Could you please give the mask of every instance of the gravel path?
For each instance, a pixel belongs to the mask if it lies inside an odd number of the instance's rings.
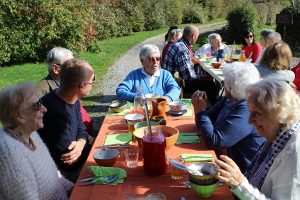
[[[125,54],[118,59],[113,66],[109,68],[108,73],[104,75],[102,82],[102,88],[97,88],[93,87],[90,96],[92,96],[96,94],[103,93],[103,96],[97,97],[94,103],[94,106],[85,106],[85,107],[94,121],[94,127],[100,127],[104,119],[104,113],[108,110],[108,106],[110,102],[116,99],[115,91],[120,82],[122,82],[129,72],[133,70],[141,67],[141,64],[139,60],[139,54],[141,47],[147,44],[154,44],[158,46],[161,51],[162,49],[162,45],[164,42],[164,37],[165,33],[160,35],[150,38],[138,44],[133,47]],[[201,34],[206,34],[204,33],[215,31],[222,28],[227,22],[219,22],[217,23],[202,25],[198,26]]]
[[[118,59],[113,66],[109,68],[108,73],[104,75],[102,82],[102,88],[97,88],[93,87],[92,91],[90,96],[101,93],[104,95],[100,96],[97,96],[93,106],[85,106],[85,107],[94,121],[94,127],[100,127],[104,119],[105,113],[108,109],[110,102],[116,99],[115,91],[120,82],[122,82],[129,72],[133,70],[141,67],[141,64],[139,60],[139,53],[142,46],[146,44],[156,44],[162,51],[162,45],[164,41],[164,37],[165,33],[160,35],[150,38],[138,44],[133,47],[125,54]],[[217,22],[219,23],[207,24],[198,26],[200,30],[200,34],[204,34],[208,32],[212,32],[222,28],[227,22]],[[293,61],[291,65],[293,67],[297,65],[300,59],[298,58],[293,58]]]

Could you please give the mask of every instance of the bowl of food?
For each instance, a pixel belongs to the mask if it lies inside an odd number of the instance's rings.
[[[205,180],[214,179],[217,172],[213,169],[218,167],[216,164],[208,162],[198,162],[189,166],[190,169],[197,172],[198,173],[193,173],[189,172],[189,176],[193,178],[193,179],[200,180]]]
[[[169,103],[170,110],[175,111],[173,112],[177,112],[184,111],[186,108],[186,102],[182,101],[174,101]]]
[[[209,56],[211,57],[206,57],[206,61],[210,63],[215,62],[216,62],[216,57],[214,56]]]
[[[126,109],[127,105],[127,101],[125,100],[116,100],[112,101],[110,105],[109,106],[109,107],[113,112],[118,113],[122,112]]]
[[[179,134],[179,130],[176,128],[169,126],[161,125],[157,127],[160,127],[161,129],[163,134],[165,135],[166,139],[166,149],[167,151],[174,146],[178,138]],[[143,128],[136,129],[133,133],[133,140],[137,141],[139,147],[142,148],[142,138],[144,135],[144,130],[148,127],[141,127]]]
[[[215,183],[219,181],[217,178],[207,179],[209,180],[203,180],[195,179],[189,175],[188,178],[188,180],[192,183],[199,185],[210,185]]]
[[[139,122],[143,121],[144,117],[144,115],[136,113],[134,113],[130,114],[125,115],[125,117],[123,117],[127,120],[125,121],[135,121]]]
[[[204,198],[207,198],[213,195],[211,194],[217,189],[219,182],[218,180],[217,182],[209,185],[201,185],[195,184],[191,182],[189,182],[190,185],[195,192],[196,192],[197,196]]]
[[[220,62],[212,62],[212,66],[217,69],[221,66],[222,63]]]
[[[93,155],[93,157],[95,161],[99,166],[103,166],[110,167],[114,165],[117,160],[117,159],[119,155],[119,151],[115,149],[103,149],[96,151]]]

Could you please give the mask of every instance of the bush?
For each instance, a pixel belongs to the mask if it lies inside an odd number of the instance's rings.
[[[128,20],[124,10],[120,9],[117,5],[112,3],[108,1],[108,2],[97,4],[99,3],[95,3],[93,7],[94,9],[94,14],[93,16],[95,29],[97,33],[95,36],[97,40],[101,40],[111,38],[119,37],[129,35],[132,33],[131,28],[131,26]]]
[[[249,29],[250,29],[254,30],[257,26],[258,15],[252,3],[248,2],[246,2],[243,4],[238,6],[228,14],[228,17],[226,18],[228,22],[228,43],[234,43],[240,44],[241,42],[241,36],[244,30]]]
[[[14,63],[37,61],[44,61],[49,50],[56,46],[61,46],[70,49],[75,53],[79,53],[86,50],[86,45],[95,38],[93,38],[94,31],[89,22],[90,16],[88,7],[85,5],[83,0],[67,0],[59,2],[38,0],[23,0],[21,4],[17,1],[7,0],[2,0],[0,4],[0,30],[1,40],[0,56],[0,64],[5,62]]]
[[[267,4],[263,3],[258,3],[253,5],[255,6],[255,7],[257,11],[259,19],[258,22],[258,27],[261,28],[266,25],[267,21],[269,8]]]
[[[208,19],[207,10],[205,10],[202,6],[202,5],[192,2],[186,2],[183,6],[183,16],[182,23],[186,24],[189,23],[205,23],[207,20]]]

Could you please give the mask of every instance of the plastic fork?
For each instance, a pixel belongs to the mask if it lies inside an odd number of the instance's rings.
[[[117,172],[116,174],[104,176],[97,176],[84,179],[79,180],[77,181],[83,182],[96,179],[96,178],[105,177],[103,178],[108,178],[108,179],[114,176],[117,176],[118,174]]]
[[[117,180],[118,178],[118,176],[114,175],[110,177],[106,180],[97,180],[95,179],[88,183],[81,184],[77,186],[84,186],[91,185],[99,183],[102,183],[109,184]]]

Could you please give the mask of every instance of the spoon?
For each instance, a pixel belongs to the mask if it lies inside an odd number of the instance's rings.
[[[164,117],[157,122],[159,125],[164,119]]]
[[[179,162],[178,161],[171,158],[169,158],[169,163],[174,166],[181,169],[186,170],[193,174],[198,175],[203,175],[200,171],[196,171],[191,169],[187,166]]]
[[[209,159],[213,157],[209,156],[191,156],[184,158],[180,156],[177,156],[178,158],[182,160],[186,160],[192,158],[205,158]]]
[[[104,176],[97,176],[84,179],[79,180],[77,181],[83,182],[96,179],[97,178],[103,177],[109,179],[113,177],[118,175],[118,173],[116,173],[116,174]]]

